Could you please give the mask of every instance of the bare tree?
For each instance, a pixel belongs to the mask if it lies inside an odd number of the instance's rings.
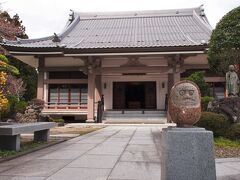
[[[7,76],[6,87],[7,93],[17,97],[18,101],[20,100],[20,99],[24,94],[26,90],[26,86],[21,78],[16,78],[15,76],[9,75]]]

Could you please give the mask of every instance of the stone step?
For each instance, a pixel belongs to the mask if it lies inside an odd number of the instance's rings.
[[[109,124],[163,124],[167,123],[167,119],[165,118],[109,118],[105,120],[104,119],[104,123]]]
[[[124,110],[124,114],[123,111],[118,111],[118,110],[116,111],[105,111],[104,114],[103,119],[105,123],[110,124],[162,124],[167,122],[166,117],[166,112],[164,111],[158,111],[160,110],[153,111],[147,110],[143,112],[142,110]]]
[[[163,116],[161,115],[166,116],[166,112],[164,111],[105,111],[104,114],[104,116],[116,116],[120,115],[122,116],[126,116],[130,115],[131,116],[136,115],[136,116],[140,115],[147,116],[149,115],[150,116],[158,115]]]
[[[146,118],[151,117],[166,117],[166,114],[104,114],[104,117],[142,117]]]
[[[104,114],[108,115],[113,114],[113,115],[118,114],[166,114],[166,111],[105,111]]]

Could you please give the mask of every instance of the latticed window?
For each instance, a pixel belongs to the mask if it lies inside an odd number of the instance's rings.
[[[87,104],[87,85],[85,84],[78,85],[74,84],[66,85],[61,84],[57,85],[51,84],[53,85],[49,85],[49,103],[52,104],[67,104],[65,105],[72,104]]]

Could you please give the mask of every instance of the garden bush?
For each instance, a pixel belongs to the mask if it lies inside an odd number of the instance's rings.
[[[214,98],[209,96],[203,96],[205,97],[201,97],[201,101],[202,111],[207,111],[207,107],[209,102],[214,100]]]
[[[15,110],[15,105],[17,102],[18,101],[16,97],[14,96],[9,96],[7,97],[8,101],[7,108],[1,113],[1,117],[2,115],[3,119],[8,118],[14,118]]]
[[[15,112],[20,113],[24,113],[28,104],[28,103],[24,101],[20,101],[16,103],[15,106]]]
[[[240,123],[236,123],[238,124],[233,124],[227,131],[225,135],[225,137],[226,137],[232,140],[240,140]]]
[[[58,118],[50,118],[49,121],[59,123],[64,123],[64,119]]]
[[[201,92],[202,97],[203,96],[205,96],[209,95],[210,91],[209,86],[205,81],[204,76],[204,72],[200,71],[196,71],[198,72],[195,72],[185,79],[191,81],[197,84]]]
[[[230,127],[230,123],[228,119],[224,115],[211,112],[202,112],[201,118],[200,119],[195,125],[199,127],[202,127],[208,130],[213,131],[214,137],[224,136],[226,132],[226,130]]]

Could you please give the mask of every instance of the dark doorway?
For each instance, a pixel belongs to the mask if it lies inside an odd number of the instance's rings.
[[[114,82],[113,85],[113,109],[156,109],[156,82]]]
[[[144,109],[145,107],[145,88],[144,83],[134,82],[132,83],[127,83],[125,87],[125,94],[126,98],[125,105],[126,109]]]

